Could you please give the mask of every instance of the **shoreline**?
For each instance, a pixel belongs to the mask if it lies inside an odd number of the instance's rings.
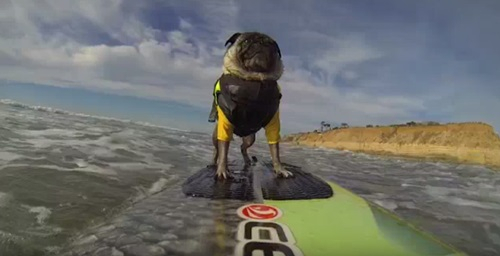
[[[322,132],[309,132],[287,135],[283,137],[283,143],[316,148],[321,147],[380,156],[400,157],[409,159],[458,164],[480,165],[495,171],[500,171],[500,138],[494,131],[492,126],[482,123],[456,123],[452,124],[404,126],[358,127],[334,129]]]

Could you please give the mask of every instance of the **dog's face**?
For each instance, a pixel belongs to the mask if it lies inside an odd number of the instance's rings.
[[[224,57],[224,73],[230,73],[245,79],[254,80],[277,80],[281,77],[283,70],[283,65],[281,59],[281,53],[278,44],[272,38],[265,34],[256,32],[247,32],[245,33],[235,33],[227,40],[225,46],[230,45],[229,46]]]

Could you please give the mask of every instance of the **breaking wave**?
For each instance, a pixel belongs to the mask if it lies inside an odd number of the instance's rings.
[[[125,119],[115,118],[103,116],[92,115],[81,113],[68,111],[50,107],[42,106],[35,106],[26,104],[16,101],[9,99],[0,99],[0,104],[8,105],[14,107],[34,110],[42,112],[47,112],[81,117],[98,119],[101,120],[114,121],[126,123],[131,123],[150,127],[167,129],[170,130],[184,132],[191,132],[188,130],[186,130],[163,126],[152,124],[148,122],[136,121]]]

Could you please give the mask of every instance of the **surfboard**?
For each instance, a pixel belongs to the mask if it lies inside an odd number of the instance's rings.
[[[294,174],[294,179],[275,178],[271,163],[258,161],[254,166],[246,166],[235,161],[228,166],[233,179],[220,181],[215,179],[215,166],[209,166],[202,168],[186,180],[182,186],[182,190],[185,195],[193,197],[204,197],[222,202],[226,200],[240,200],[241,206],[230,213],[239,221],[224,222],[224,218],[235,219],[230,216],[224,215],[219,224],[223,230],[234,229],[234,244],[221,238],[219,242],[235,256],[250,256],[257,252],[261,255],[302,255],[311,256],[334,255],[403,255],[407,256],[426,255],[467,255],[452,246],[443,242],[420,228],[405,221],[389,211],[371,202],[366,200],[334,182],[325,180],[294,165],[284,164],[285,168]]]

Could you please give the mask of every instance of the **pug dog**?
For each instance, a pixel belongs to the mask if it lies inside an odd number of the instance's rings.
[[[223,59],[223,73],[217,80],[214,86],[212,108],[209,118],[209,122],[216,122],[212,138],[214,148],[214,154],[212,164],[217,167],[216,178],[226,179],[230,177],[227,166],[229,146],[234,134],[242,138],[241,151],[245,164],[250,165],[251,161],[248,154],[248,149],[255,143],[255,133],[264,128],[276,177],[293,177],[292,173],[284,169],[281,163],[279,146],[280,136],[280,123],[279,108],[282,95],[278,81],[282,75],[284,70],[279,46],[274,39],[267,35],[259,32],[239,32],[232,35],[225,43],[227,48]]]

